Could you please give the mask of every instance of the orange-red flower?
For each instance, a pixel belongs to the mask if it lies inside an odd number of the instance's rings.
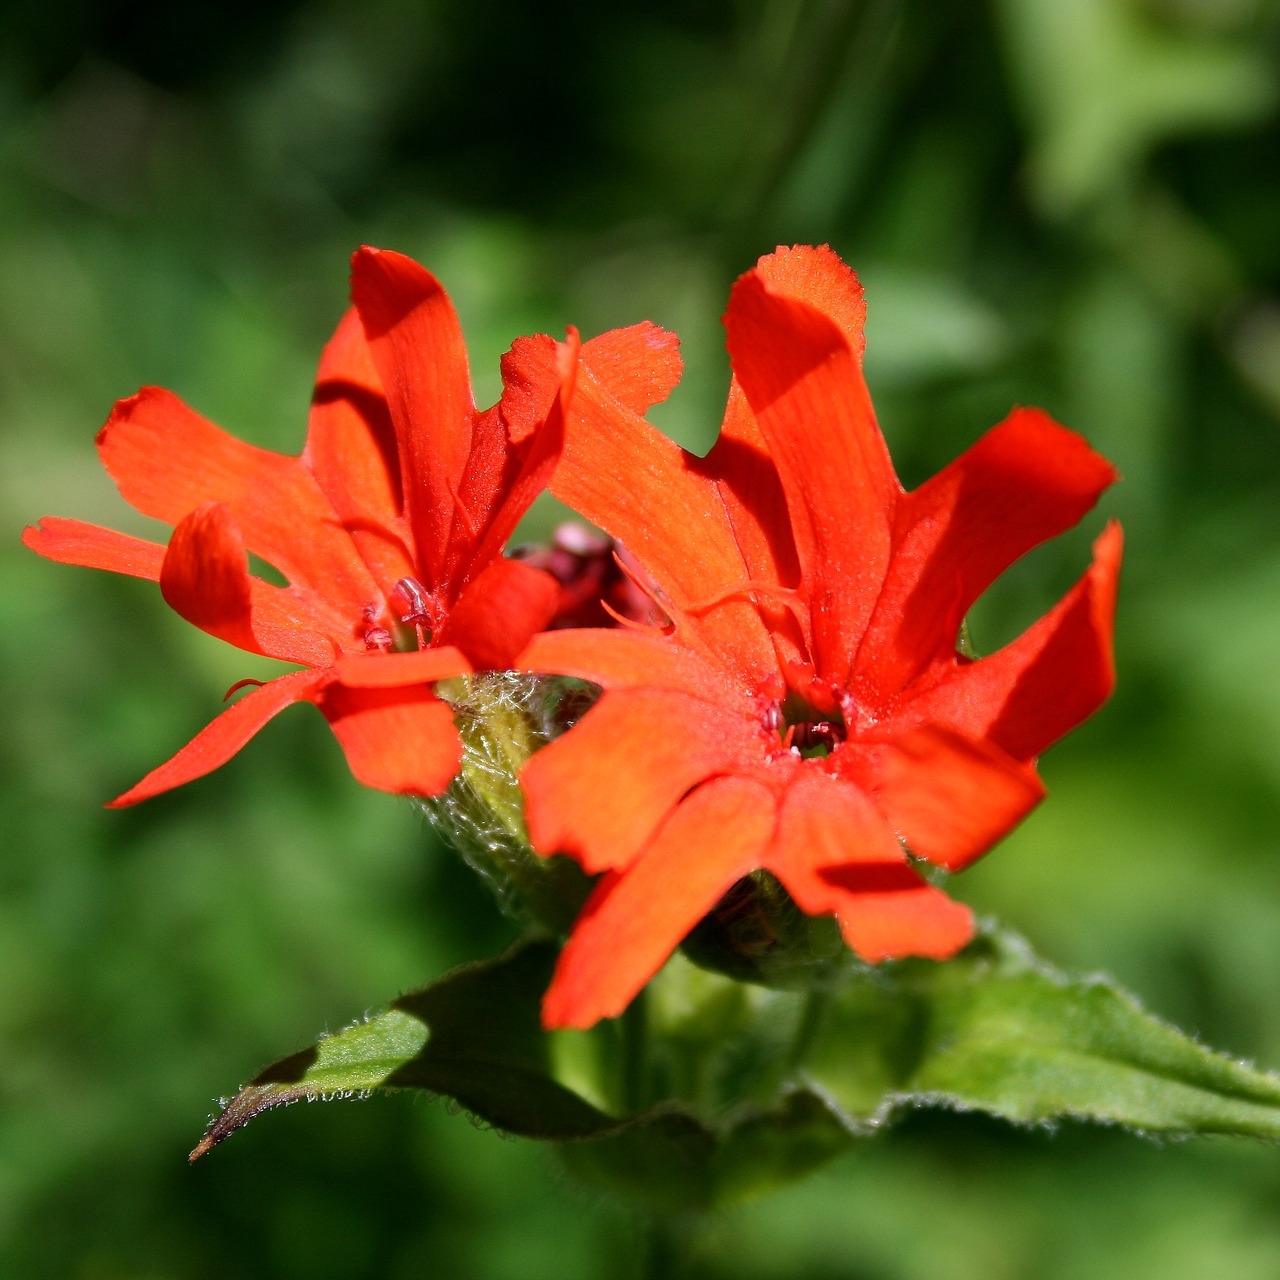
[[[543,1005],[546,1025],[584,1027],[622,1010],[690,929],[740,877],[762,868],[774,873],[805,912],[836,915],[848,945],[869,962],[907,955],[948,958],[972,936],[971,913],[918,874],[913,858],[953,872],[971,863],[1042,798],[1035,756],[1102,704],[1113,686],[1111,632],[1122,535],[1113,522],[1096,541],[1092,566],[1059,604],[1010,645],[975,661],[957,651],[964,615],[994,579],[1030,548],[1076,524],[1116,476],[1110,464],[1038,410],[1017,409],[941,473],[909,493],[899,483],[874,417],[861,369],[864,305],[858,281],[829,249],[798,248],[770,254],[736,284],[725,319],[734,377],[721,437],[705,461],[679,450],[637,416],[679,377],[673,347],[646,333],[650,354],[583,351],[564,454],[552,491],[621,542],[645,569],[671,625],[664,630],[567,630],[535,636],[521,665],[596,681],[606,692],[579,724],[531,759],[522,773],[531,839],[542,853],[565,852],[602,878],[576,924]],[[545,397],[554,383],[550,339],[517,344],[512,357],[541,374]]]
[[[325,714],[360,782],[397,793],[434,794],[444,789],[459,768],[461,748],[451,708],[436,697],[429,683],[482,668],[504,668],[554,611],[559,589],[550,575],[502,556],[503,545],[554,467],[563,442],[563,416],[558,398],[541,415],[528,412],[518,376],[504,379],[504,398],[486,413],[474,409],[461,327],[444,289],[425,269],[402,255],[363,248],[352,259],[352,303],[321,358],[304,452],[297,457],[268,452],[232,438],[163,389],[147,388],[118,404],[98,436],[99,455],[124,496],[138,511],[176,526],[167,547],[74,520],[47,518],[24,532],[25,544],[48,558],[158,581],[165,600],[189,622],[246,650],[302,665],[241,697],[177,754],[112,803],[128,805],[203,775],[229,759],[265,722],[293,702],[312,702]],[[271,563],[289,582],[281,588],[249,573],[246,550]],[[572,350],[566,347],[565,386],[572,383]]]

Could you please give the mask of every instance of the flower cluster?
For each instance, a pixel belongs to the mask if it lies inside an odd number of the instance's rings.
[[[681,375],[675,336],[646,323],[589,339],[520,338],[503,360],[503,396],[489,411],[475,410],[459,322],[440,283],[405,256],[363,248],[353,258],[352,306],[322,356],[304,451],[297,458],[256,449],[229,436],[164,391],[149,388],[118,404],[97,439],[102,460],[128,502],[174,527],[166,547],[72,520],[49,518],[25,532],[26,545],[53,559],[152,579],[181,616],[218,637],[297,667],[242,696],[178,753],[114,802],[129,805],[215,769],[286,705],[310,701],[327,717],[358,780],[393,793],[439,797],[464,763],[455,707],[436,682],[493,670],[584,681],[602,691],[591,707],[519,769],[529,842],[539,855],[566,854],[597,880],[565,946],[542,1009],[546,1026],[585,1027],[621,1011],[697,924],[744,878],[766,872],[806,914],[835,917],[848,947],[869,963],[910,955],[947,959],[972,937],[972,916],[920,871],[963,869],[1022,819],[1043,796],[1035,758],[1105,701],[1114,681],[1110,640],[1122,536],[1113,522],[1095,542],[1092,564],[1064,598],[1020,637],[986,658],[960,651],[964,616],[995,578],[1028,550],[1079,522],[1116,474],[1082,439],[1033,409],[1017,409],[942,472],[911,492],[901,486],[876,423],[862,372],[864,301],[856,276],[828,249],[800,247],[769,254],[736,283],[725,318],[734,375],[719,441],[705,459],[683,452],[644,419]],[[520,518],[546,487],[604,533],[560,532],[552,547],[505,551]],[[288,579],[280,588],[249,573],[250,551]]]

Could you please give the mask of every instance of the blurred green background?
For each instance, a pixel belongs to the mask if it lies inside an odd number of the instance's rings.
[[[829,242],[863,275],[869,294],[867,374],[904,481],[917,484],[1018,402],[1042,405],[1116,460],[1126,480],[1104,503],[1130,534],[1119,627],[1121,689],[1109,708],[1044,761],[1052,798],[1017,834],[953,887],[1067,967],[1110,970],[1152,1008],[1236,1055],[1280,1066],[1280,10],[1266,0],[681,0],[544,6],[487,0],[169,1],[9,2],[0,21],[0,675],[3,856],[0,860],[0,1273],[17,1277],[565,1277],[617,1274],[637,1246],[626,1216],[564,1182],[542,1151],[409,1096],[295,1109],[267,1116],[192,1169],[184,1162],[213,1104],[261,1065],[386,998],[500,946],[508,926],[407,803],[358,788],[318,715],[291,711],[214,776],[127,813],[100,807],[205,724],[229,683],[262,668],[180,623],[147,585],[42,562],[17,546],[22,524],[57,513],[150,533],[113,493],[91,445],[113,399],[158,382],[245,439],[299,449],[316,355],[344,305],[347,254],[362,241],[414,254],[444,280],[462,314],[480,400],[496,395],[498,355],[519,332],[658,321],[683,335],[688,375],[657,420],[699,450],[712,440],[728,375],[718,320],[733,277],[779,242]],[[698,1259],[705,1277],[942,1280],[1267,1279],[1280,1275],[1280,1152],[1218,1139],[1167,1145],[1080,1126],[1028,1133],[971,1118],[921,1112],[804,1184],[714,1224]],[[1101,516],[1015,568],[977,611],[976,644],[994,649],[1059,595],[1083,566]]]

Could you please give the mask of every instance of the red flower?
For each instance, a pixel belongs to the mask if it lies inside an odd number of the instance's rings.
[[[858,281],[829,249],[794,248],[766,257],[734,287],[726,319],[734,376],[721,438],[705,460],[683,453],[636,415],[673,385],[679,370],[670,348],[637,386],[628,360],[603,361],[584,345],[564,458],[551,489],[625,545],[651,578],[670,630],[559,631],[536,636],[520,665],[596,681],[606,692],[578,725],[532,758],[523,772],[530,835],[540,852],[565,852],[602,878],[577,922],[543,1006],[546,1025],[584,1027],[621,1011],[685,935],[737,880],[760,867],[774,873],[805,912],[836,915],[848,945],[868,962],[909,955],[948,958],[972,936],[971,913],[918,875],[911,856],[953,872],[971,863],[1043,797],[1034,757],[1102,704],[1113,686],[1111,631],[1122,535],[1113,522],[1095,543],[1093,566],[1055,608],[1007,647],[975,662],[956,651],[962,618],[989,584],[1027,550],[1078,522],[1116,476],[1110,464],[1038,410],[1018,409],[942,472],[912,492],[902,490],[877,427],[861,370],[864,306]],[[552,384],[549,340],[512,351]]]
[[[322,354],[303,454],[296,458],[258,449],[228,435],[163,389],[147,388],[117,405],[97,438],[101,458],[126,499],[141,512],[177,526],[167,547],[73,520],[49,518],[23,532],[25,544],[48,558],[157,580],[166,601],[188,621],[246,650],[303,665],[244,696],[113,805],[128,805],[203,775],[229,759],[270,718],[294,702],[314,702],[328,719],[358,780],[392,792],[432,794],[442,791],[458,770],[461,748],[451,708],[434,695],[429,683],[482,668],[503,668],[553,612],[559,589],[549,575],[501,556],[504,543],[549,476],[563,444],[563,418],[558,400],[542,415],[509,412],[525,396],[517,379],[504,378],[504,399],[484,414],[473,407],[462,331],[446,292],[426,270],[402,255],[364,248],[353,257],[351,309]],[[289,580],[278,587],[248,573],[246,549],[268,561]],[[397,633],[418,648],[395,653]]]

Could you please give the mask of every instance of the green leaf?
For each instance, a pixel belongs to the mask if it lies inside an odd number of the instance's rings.
[[[711,1163],[717,1141],[710,1130],[681,1107],[658,1107],[628,1123],[613,1126],[591,1141],[565,1142],[556,1150],[561,1163],[574,1177],[595,1187],[668,1214],[707,1209],[713,1202]]]
[[[1073,1117],[1166,1134],[1214,1133],[1280,1138],[1280,1079],[1213,1052],[1143,1010],[1134,998],[1103,978],[1069,979],[1036,960],[1022,940],[1000,932],[984,936],[949,963],[905,962],[883,973],[865,976],[837,992],[805,1064],[808,1076],[853,1124],[884,1120],[900,1107],[925,1103],[978,1110],[1024,1125]]]
[[[551,975],[557,947],[538,940],[516,948],[495,960],[463,967],[421,991],[401,997],[386,1010],[272,1065],[243,1087],[218,1116],[190,1158],[196,1159],[264,1110],[303,1099],[346,1097],[376,1089],[417,1088],[448,1096],[485,1121],[516,1135],[559,1140],[587,1136],[617,1123],[550,1076],[548,1045],[538,1022],[539,999]]]
[[[612,1115],[565,1084],[560,1074],[596,1097],[610,1094],[600,1077],[623,1069],[618,1056],[628,1045],[617,1024],[606,1023],[587,1035],[549,1037],[540,1029],[539,1006],[559,949],[549,941],[524,942],[495,960],[465,966],[423,990],[401,997],[389,1008],[267,1068],[239,1091],[214,1122],[190,1158],[196,1159],[264,1110],[303,1099],[347,1098],[382,1089],[420,1089],[451,1098],[485,1122],[509,1133],[558,1143],[563,1164],[575,1175],[596,1187],[664,1212],[683,1212],[731,1203],[776,1187],[826,1161],[854,1141],[844,1119],[812,1093],[797,1090],[766,1106],[741,1100],[709,1121],[679,1099],[665,1099],[635,1115]],[[705,1013],[708,997],[750,991],[715,975],[701,975],[700,985],[713,988],[696,1006]],[[583,1051],[604,1068],[598,1072],[581,1062]],[[669,1036],[676,1041],[688,1030],[672,1023]]]
[[[718,1206],[733,1204],[774,1191],[808,1174],[851,1147],[858,1139],[844,1118],[831,1105],[810,1090],[800,1089],[786,1095],[776,1109],[746,1114],[724,1133],[711,1158],[712,1201]]]
[[[926,1104],[980,1110],[1023,1125],[1074,1117],[1171,1134],[1218,1133],[1280,1138],[1280,1080],[1214,1053],[1143,1011],[1131,997],[1103,979],[1069,980],[1041,963],[1012,935],[991,932],[947,964],[915,961],[847,971],[843,982],[800,994],[740,983],[676,959],[622,1022],[607,1022],[586,1033],[543,1033],[539,1005],[556,960],[557,945],[544,939],[523,943],[497,959],[464,967],[388,1009],[266,1069],[231,1100],[191,1156],[195,1159],[263,1110],[304,1098],[346,1097],[378,1089],[418,1088],[447,1097],[507,1133],[551,1141],[568,1171],[596,1187],[668,1214],[734,1204],[792,1181],[852,1146],[904,1107]],[[636,1098],[632,1115],[620,1100]]]
[[[788,1094],[772,1109],[745,1108],[708,1127],[684,1110],[668,1104],[656,1107],[633,1121],[589,1141],[566,1142],[558,1147],[559,1160],[571,1174],[584,1182],[663,1212],[678,1214],[725,1207],[764,1195],[802,1177],[851,1147],[858,1139],[838,1113],[814,1093],[803,1089]]]

